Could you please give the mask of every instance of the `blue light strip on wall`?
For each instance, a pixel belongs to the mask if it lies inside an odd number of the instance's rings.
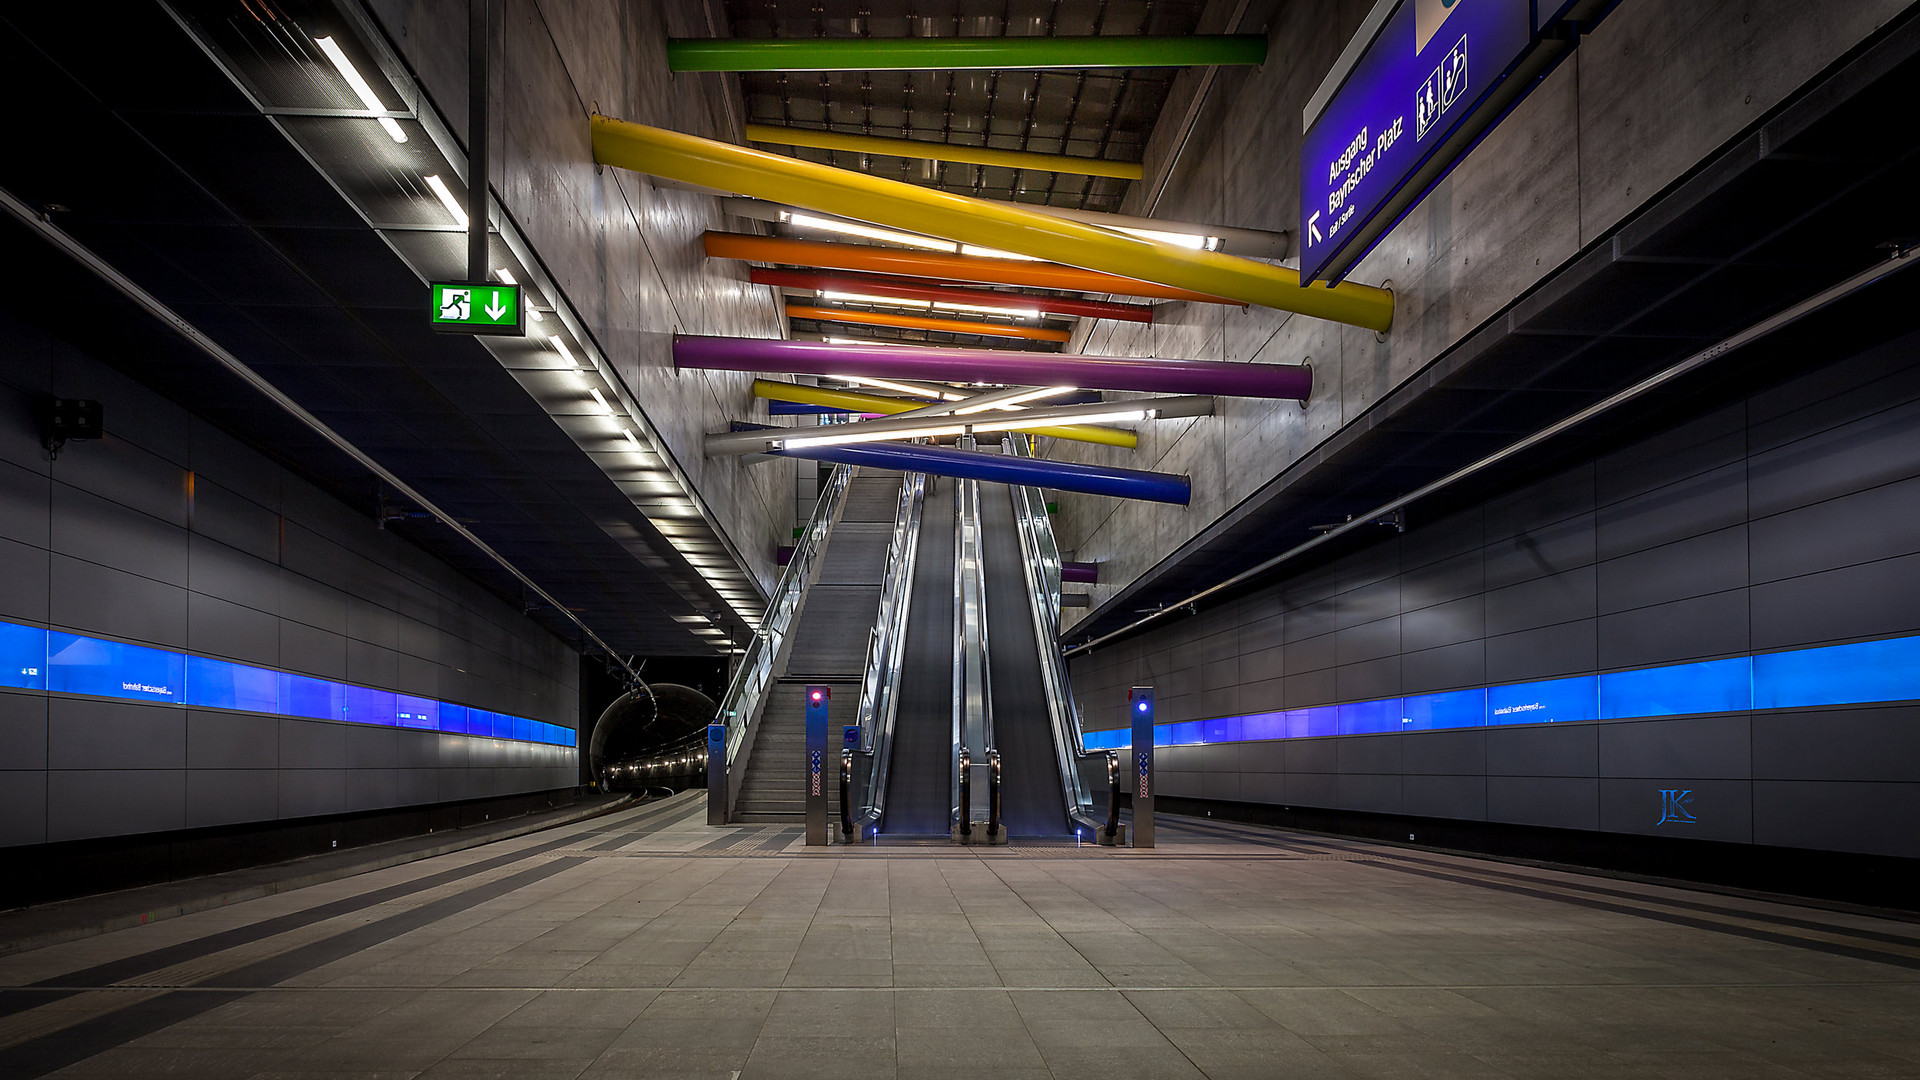
[[[1920,635],[1602,674],[1157,725],[1154,744],[1170,746],[1605,719],[1635,719],[1789,708],[1920,700]],[[1087,750],[1121,749],[1130,746],[1129,729],[1085,732]]]
[[[143,702],[236,710],[283,716],[419,729],[570,747],[577,745],[575,730],[539,721],[415,696],[209,658],[0,621],[0,686]]]

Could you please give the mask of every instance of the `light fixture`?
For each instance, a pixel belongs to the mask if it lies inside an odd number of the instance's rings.
[[[875,430],[861,430],[866,424],[847,425],[847,430],[825,435],[805,435],[773,440],[778,449],[791,450],[869,442],[965,434],[970,430],[976,432],[1021,430],[1028,428],[1054,426],[1064,423],[1089,424],[1154,419],[1158,410],[1137,408],[1110,412],[1064,417],[1053,415],[1027,416],[982,416],[962,424],[935,424],[882,428],[879,421],[871,425]]]
[[[822,290],[818,293],[819,299],[826,300],[915,308],[925,310],[932,306],[932,302],[924,300],[867,295],[868,294],[846,293]]]
[[[643,449],[633,431],[629,429],[622,429],[621,434],[632,449],[639,451]]]
[[[950,401],[963,401],[967,395],[942,391],[938,391],[869,377],[849,375],[836,375],[831,377],[855,384],[890,390],[923,399]]]
[[[613,411],[605,398],[597,387],[589,387],[588,392],[598,406],[609,415],[612,415]]]
[[[959,248],[959,254],[979,257],[1039,262],[1048,261],[1037,257],[996,249],[974,245],[961,244]]]
[[[845,221],[799,213],[785,213],[782,218],[796,227],[832,232],[929,250],[953,252],[958,245],[952,242]]]
[[[577,367],[578,365],[563,339],[557,335],[549,335],[548,339],[560,357],[566,362],[569,367]]]
[[[463,230],[469,227],[468,215],[455,198],[443,180],[437,174],[424,176],[425,182]]]
[[[315,38],[316,43],[332,63],[368,111],[386,113],[386,108],[372,88],[360,74],[331,36]],[[377,117],[378,122],[396,143],[407,143],[407,135],[393,118],[384,115]]]
[[[1011,308],[982,305],[963,304],[935,301],[931,307],[941,310],[999,315],[1023,319],[1038,319],[1042,312],[1037,308]]]
[[[497,275],[501,281],[509,285],[518,287],[519,284],[508,270],[503,268],[496,271]],[[533,309],[530,305],[526,305],[527,313],[531,320],[537,323],[543,321],[543,315],[537,310]],[[522,304],[526,303],[523,293]]]
[[[1120,226],[1108,226],[1111,230],[1144,239],[1166,243],[1192,250],[1218,250],[1222,241],[1217,237]]]
[[[1056,386],[1029,390],[1025,392],[983,404],[953,409],[955,415],[973,414],[990,410],[1005,410],[1016,409],[1023,403],[1074,392],[1077,388],[1069,386]]]

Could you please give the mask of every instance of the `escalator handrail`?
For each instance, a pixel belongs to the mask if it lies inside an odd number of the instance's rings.
[[[963,830],[972,810],[960,793],[968,789],[960,779],[961,755],[968,750],[966,735],[970,729],[979,731],[980,760],[985,761],[994,745],[992,698],[979,482],[971,480],[956,481],[958,508],[956,516],[955,704],[954,721],[956,793],[955,808]]]
[[[735,762],[749,726],[790,643],[790,633],[808,585],[814,577],[832,527],[844,508],[854,468],[843,464],[834,468],[772,596],[759,626],[748,643],[714,720],[727,726],[727,761],[730,766]]]
[[[1059,616],[1061,600],[1061,559],[1041,491],[1032,487],[1013,487],[1013,503],[1023,556],[1021,560],[1034,624],[1038,658],[1047,699],[1067,813],[1078,827],[1090,830],[1103,824],[1093,816],[1094,794],[1081,769],[1095,757],[1086,751],[1078,705],[1072,694],[1066,659],[1059,645]],[[1003,440],[1003,449],[1015,456],[1032,456],[1024,437],[1010,436]]]
[[[857,835],[864,836],[883,821],[907,630],[913,594],[927,475],[920,472],[904,476],[888,553],[887,569],[875,631],[870,637],[857,719],[865,748],[872,754],[872,763],[853,823]]]

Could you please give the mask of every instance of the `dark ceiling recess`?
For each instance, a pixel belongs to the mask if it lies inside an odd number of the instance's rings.
[[[744,73],[740,76],[749,122],[1138,163],[1179,68],[1026,71],[912,71]],[[856,38],[1130,35],[1185,35],[1195,32],[1203,5],[1199,0],[727,0],[732,35],[739,38]],[[1035,171],[801,148],[781,148],[801,158],[973,196],[1112,212],[1118,210],[1128,181]]]
[[[625,655],[713,654],[724,646],[695,636],[671,613],[701,614],[613,532],[651,535],[637,507],[475,339],[433,333],[424,316],[425,284],[158,4],[121,4],[108,19],[81,5],[13,5],[0,12],[0,87],[16,108],[11,135],[18,147],[57,149],[0,155],[0,186],[34,207],[60,206],[52,221],[479,535]],[[521,585],[448,528],[412,516],[366,470],[10,218],[0,224],[2,311],[49,328],[291,467],[368,516],[368,530],[384,515],[390,528],[480,581],[576,646],[585,646],[568,617],[527,597]],[[300,9],[299,40],[348,30],[326,4]],[[255,7],[206,3],[210,18],[244,19]]]

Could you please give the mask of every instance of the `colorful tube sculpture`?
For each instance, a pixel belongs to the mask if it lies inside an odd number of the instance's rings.
[[[927,403],[834,389],[757,379],[753,383],[754,395],[771,401],[801,404],[841,412],[861,412],[892,415],[918,408]],[[1083,424],[1070,424],[1033,429],[1031,434],[1131,449],[1137,446],[1138,436],[1131,430]]]
[[[1033,309],[1046,314],[1145,323],[1153,322],[1151,306],[1056,297],[1050,295],[1005,293],[989,290],[946,287],[921,279],[872,274],[848,273],[833,275],[769,268],[753,268],[748,275],[751,282],[785,288],[869,295],[944,303]]]
[[[681,72],[944,70],[1003,70],[1260,65],[1267,55],[1267,40],[1262,35],[1190,35],[1180,36],[1102,35],[1084,36],[874,38],[716,39],[669,39],[667,51],[670,71]]]
[[[590,117],[592,147],[596,162],[965,243],[975,244],[1202,294],[1271,307],[1383,332],[1391,328],[1395,303],[1391,291],[1349,282],[1302,287],[1297,272],[1286,267],[1126,234],[1001,203],[972,198],[602,116]]]
[[[1138,500],[1188,505],[1190,498],[1190,478],[1174,474],[1096,466],[934,446],[887,443],[835,446],[773,451],[773,455],[987,481]]]
[[[1064,343],[1071,337],[1069,331],[993,323],[980,320],[940,318],[792,304],[787,304],[784,311],[789,317],[851,324],[880,326]]]
[[[1138,163],[953,144],[748,123],[743,130],[745,140],[751,142],[960,163],[1129,180],[1141,180],[1144,168]]]
[[[701,237],[707,257],[945,279],[950,280],[1233,305],[1238,301],[1073,267],[1005,259],[743,234],[708,232]]]
[[[679,336],[673,342],[674,363],[680,368],[823,375],[855,375],[875,378],[989,382],[1037,386],[1061,385],[1092,389],[1307,400],[1313,384],[1310,366],[1091,356],[1029,352],[829,344],[768,339]]]

